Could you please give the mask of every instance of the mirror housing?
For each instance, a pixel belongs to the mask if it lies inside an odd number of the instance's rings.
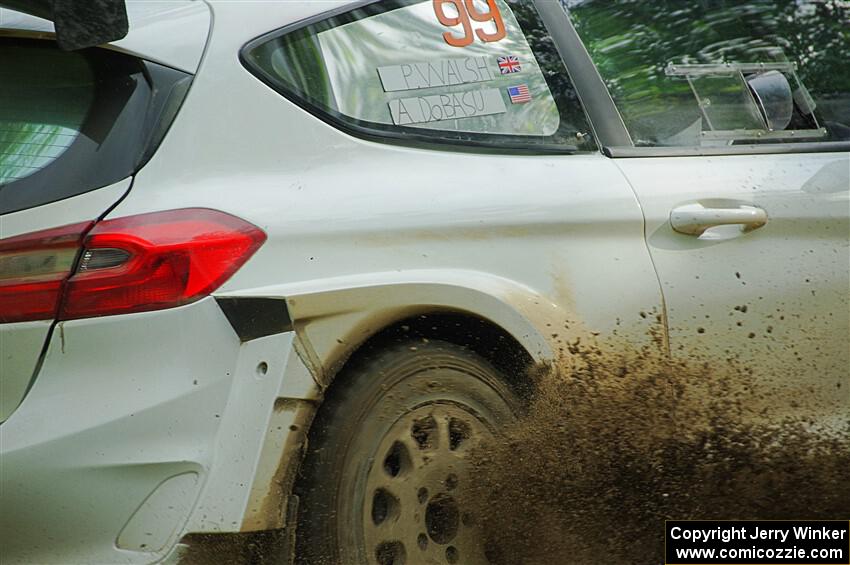
[[[0,0],[0,6],[52,21],[54,25],[58,44],[61,49],[69,51],[104,44],[124,38],[130,29],[124,0]]]

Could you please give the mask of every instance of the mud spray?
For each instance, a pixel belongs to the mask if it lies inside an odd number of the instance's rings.
[[[769,394],[754,386],[758,375],[732,361],[719,367],[715,356],[710,364],[691,354],[687,361],[671,361],[665,351],[661,329],[653,331],[652,343],[639,351],[609,340],[564,343],[558,362],[532,368],[529,377],[534,384],[526,412],[498,438],[474,450],[465,475],[461,506],[475,518],[492,565],[649,565],[663,562],[664,519],[850,519],[850,423],[846,419],[827,430],[799,413],[822,414],[825,409],[796,389]],[[191,549],[180,564],[200,565],[240,563],[256,565],[279,562],[275,556],[282,541],[271,534],[196,535],[189,543]],[[844,381],[834,383],[835,397],[850,394]],[[793,417],[777,407],[779,399],[798,409]],[[793,375],[791,382],[799,382],[806,375]]]
[[[475,508],[493,565],[590,564],[606,563],[644,565],[663,562],[664,519],[850,519],[850,428],[846,421],[828,431],[799,416],[785,416],[771,411],[771,403],[746,385],[753,381],[750,372],[731,363],[722,368],[695,360],[674,362],[649,350],[613,353],[574,341],[556,364],[534,368],[532,375],[538,386],[527,413],[500,439],[480,448],[473,456],[468,504]],[[849,394],[838,387],[835,394]]]

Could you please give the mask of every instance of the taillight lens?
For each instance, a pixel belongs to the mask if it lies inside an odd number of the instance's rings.
[[[207,295],[222,285],[253,255],[266,239],[265,233],[252,224],[222,212],[206,209],[183,209],[118,218],[97,223],[80,241],[90,224],[81,224],[0,241],[0,321],[5,322],[58,318],[62,320],[163,309],[191,303]],[[71,276],[71,269],[81,251],[76,270]]]
[[[0,323],[6,323],[50,319],[56,316],[63,284],[71,273],[79,250],[83,234],[91,226],[91,222],[85,222],[0,240]]]
[[[78,269],[68,282],[58,317],[63,320],[104,315],[157,310],[187,304],[206,296],[224,283],[251,257],[266,239],[265,233],[255,226],[225,213],[207,209],[183,209],[113,219],[96,224],[86,237],[83,252]]]

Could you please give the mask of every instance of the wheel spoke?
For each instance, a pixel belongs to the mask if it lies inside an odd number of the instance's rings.
[[[401,436],[398,440],[401,443],[408,449],[412,462],[412,469],[421,469],[433,459],[433,452],[431,449],[421,447],[419,443],[408,433]]]
[[[471,564],[487,564],[474,521],[461,509],[458,494],[470,478],[465,473],[465,459],[469,448],[490,431],[470,413],[455,405],[431,404],[411,412],[397,421],[382,440],[366,482],[367,499],[364,514],[365,539],[372,563],[390,562],[403,552],[408,563]]]
[[[449,423],[450,423],[450,416],[447,414],[441,414],[436,418],[437,424],[438,449],[443,452],[449,452],[451,447]]]

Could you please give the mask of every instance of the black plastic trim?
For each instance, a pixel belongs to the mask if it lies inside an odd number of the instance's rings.
[[[195,76],[173,68],[157,64],[146,60],[141,60],[145,68],[145,73],[152,92],[147,114],[144,150],[135,167],[135,171],[140,170],[150,159],[159,147],[184,102]]]
[[[564,62],[578,96],[587,114],[597,140],[600,146],[632,146],[632,140],[617,108],[605,84],[565,10],[560,3],[549,0],[535,0],[535,6],[549,31]]]
[[[217,297],[216,301],[233,328],[243,343],[262,337],[273,335],[294,330],[285,298],[247,297]]]
[[[836,142],[771,144],[741,145],[718,147],[634,147],[630,146],[622,147],[604,147],[603,152],[606,156],[614,158],[676,157],[700,156],[735,155],[811,153],[832,152],[850,152],[850,141],[838,141]]]

